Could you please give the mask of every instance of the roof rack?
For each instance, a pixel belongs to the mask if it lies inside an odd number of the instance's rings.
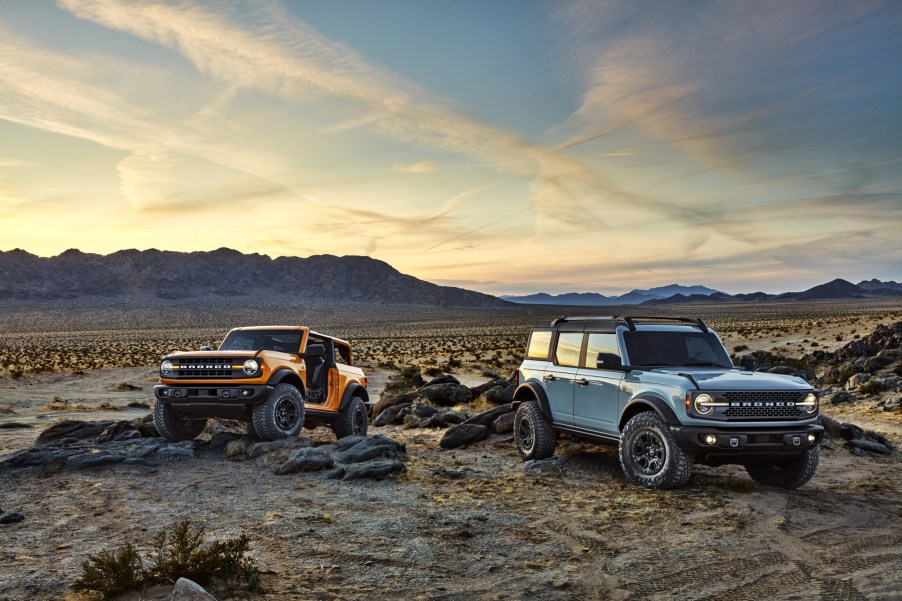
[[[563,316],[552,321],[551,328],[565,322],[594,321],[616,321],[624,324],[632,331],[636,331],[636,321],[649,322],[676,322],[692,325],[698,328],[703,332],[707,333],[709,330],[705,323],[699,318],[656,316]]]

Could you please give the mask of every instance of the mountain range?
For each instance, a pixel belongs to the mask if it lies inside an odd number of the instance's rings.
[[[620,296],[608,296],[592,293],[568,293],[557,295],[542,293],[525,296],[502,296],[503,299],[524,304],[538,304],[582,306],[637,305],[664,305],[694,302],[741,302],[792,301],[859,299],[894,296],[902,296],[902,283],[873,279],[854,284],[844,279],[838,279],[798,292],[790,292],[779,294],[756,292],[731,295],[702,286],[685,286],[673,285],[645,290],[635,290]]]
[[[722,294],[716,290],[699,285],[691,286],[684,286],[676,284],[647,289],[635,289],[620,296],[607,296],[596,293],[567,293],[556,295],[541,293],[522,296],[500,296],[504,300],[524,304],[562,305],[573,306],[615,306],[641,304],[648,301],[665,299],[677,295],[685,295],[683,296]]]
[[[0,253],[0,300],[16,301],[70,299],[105,301],[116,299],[180,300],[201,297],[246,297],[260,303],[270,299],[306,301],[316,299],[327,301],[329,305],[404,305],[446,307],[504,307],[510,304],[493,296],[459,288],[436,285],[401,273],[385,262],[363,256],[316,255],[308,258],[290,257],[271,258],[260,254],[246,254],[225,248],[212,251],[187,253],[155,250],[125,250],[106,255],[84,253],[78,250],[69,250],[55,257],[43,258],[18,249]]]

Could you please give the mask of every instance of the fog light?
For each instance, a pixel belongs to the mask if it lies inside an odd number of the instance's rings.
[[[704,440],[707,444],[711,445],[715,444],[717,440],[715,435],[711,434],[709,434],[704,437]]]
[[[168,389],[164,389],[160,391],[160,396],[164,397],[168,397],[169,395],[169,391]]]
[[[245,389],[241,391],[242,396],[247,397],[251,395],[251,390],[249,390]]]
[[[808,434],[807,438],[809,443],[811,443],[815,442],[816,439],[816,435],[812,434]]]

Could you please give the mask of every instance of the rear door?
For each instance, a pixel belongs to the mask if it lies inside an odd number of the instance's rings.
[[[620,355],[616,334],[591,332],[586,334],[586,348],[582,365],[575,375],[574,400],[574,426],[613,435],[618,435],[617,425],[621,407],[621,384],[625,373],[618,371],[597,369],[596,362],[598,353],[612,353]]]
[[[573,425],[574,381],[579,368],[583,345],[583,332],[559,332],[555,341],[551,362],[543,375],[543,386],[548,399],[551,412],[555,422],[566,425]]]

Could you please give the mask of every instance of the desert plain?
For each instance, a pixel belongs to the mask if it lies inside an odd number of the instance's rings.
[[[631,485],[620,470],[616,449],[561,437],[554,459],[523,463],[509,434],[495,434],[464,449],[442,450],[438,444],[445,430],[392,425],[369,430],[406,444],[406,471],[381,480],[328,480],[315,473],[274,474],[291,451],[277,449],[254,458],[216,451],[207,443],[219,432],[240,432],[233,423],[212,423],[191,452],[164,460],[72,470],[0,469],[0,511],[21,513],[25,520],[0,526],[0,600],[80,598],[70,588],[87,556],[132,541],[139,549],[155,533],[186,517],[205,526],[208,537],[248,536],[263,577],[258,592],[212,587],[217,599],[735,599],[902,599],[902,478],[898,448],[902,441],[902,409],[892,385],[847,389],[846,372],[812,361],[816,350],[827,356],[902,319],[902,303],[891,299],[860,302],[727,303],[654,308],[651,313],[700,316],[720,333],[729,351],[770,353],[775,361],[810,370],[823,398],[822,414],[881,435],[893,447],[890,453],[865,452],[834,436],[821,447],[821,464],[813,481],[796,491],[756,485],[740,466],[696,467],[685,489],[653,492]],[[174,303],[150,307],[64,307],[49,303],[5,308],[0,315],[0,464],[33,444],[43,429],[60,420],[106,421],[139,419],[149,413],[159,358],[172,348],[191,349],[215,344],[231,326],[299,323],[349,340],[369,379],[372,400],[406,367],[416,366],[426,378],[450,374],[467,387],[510,374],[520,361],[530,327],[564,313],[590,313],[584,308],[521,307],[508,310],[352,309],[235,306],[210,310]],[[334,443],[334,434],[324,428],[302,432],[318,447]],[[166,586],[128,594],[127,599],[167,599]],[[898,371],[899,352],[892,361],[871,379],[889,382]],[[478,398],[458,409],[473,413],[490,407]],[[603,313],[637,313],[636,308],[603,308]]]

